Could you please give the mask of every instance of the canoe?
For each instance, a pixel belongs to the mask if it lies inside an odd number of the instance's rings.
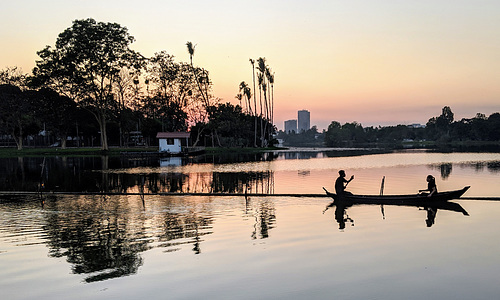
[[[330,192],[324,188],[325,192],[336,201],[341,201],[351,204],[372,204],[405,205],[430,206],[436,203],[445,202],[449,200],[460,198],[471,186],[467,186],[462,189],[451,191],[440,192],[428,198],[426,194],[391,195],[360,195],[348,194],[341,196]]]

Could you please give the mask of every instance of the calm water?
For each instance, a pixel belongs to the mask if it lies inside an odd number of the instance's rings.
[[[356,205],[339,212],[334,206],[324,211],[330,202],[328,198],[284,197],[233,197],[153,196],[77,196],[49,195],[42,202],[36,197],[0,197],[0,286],[2,299],[268,299],[333,299],[495,299],[499,297],[500,243],[500,202],[476,200],[455,200],[466,213],[450,209],[431,211],[416,207],[368,205]],[[229,159],[200,158],[196,161],[112,158],[31,158],[3,160],[1,166],[2,190],[35,190],[41,180],[47,190],[61,191],[230,192],[300,193],[321,194],[323,186],[332,189],[339,168],[345,169],[348,176],[356,175],[348,189],[354,193],[379,194],[381,178],[385,176],[384,194],[412,193],[426,186],[425,175],[434,174],[439,190],[458,189],[470,184],[466,197],[500,197],[500,153],[434,153],[411,151],[381,154],[341,153],[287,152]]]

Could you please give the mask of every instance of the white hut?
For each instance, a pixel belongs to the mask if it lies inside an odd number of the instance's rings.
[[[159,152],[161,152],[173,154],[177,154],[182,153],[182,147],[188,145],[190,134],[189,132],[158,132],[157,137],[159,140]]]

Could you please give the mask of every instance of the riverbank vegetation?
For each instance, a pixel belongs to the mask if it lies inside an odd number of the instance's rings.
[[[208,70],[195,65],[195,44],[186,42],[190,62],[177,62],[171,54],[161,50],[148,59],[130,47],[135,40],[125,27],[115,23],[97,22],[93,19],[73,20],[73,25],[59,34],[54,47],[48,46],[37,52],[39,58],[31,74],[23,74],[15,67],[0,70],[0,146],[14,146],[21,150],[25,145],[33,147],[50,146],[92,147],[97,146],[106,152],[112,146],[126,147],[131,146],[157,145],[156,134],[161,131],[191,131],[192,146],[240,147],[265,147],[273,145],[274,76],[264,58],[250,59],[249,69],[253,72],[253,90],[244,82],[234,88],[241,105],[234,106],[223,102],[212,94],[212,83]]]
[[[365,127],[356,122],[341,124],[335,120],[321,133],[314,127],[302,133],[276,133],[274,122],[274,74],[263,57],[249,60],[252,73],[252,83],[241,82],[235,89],[239,104],[224,103],[212,94],[212,83],[208,69],[195,65],[195,44],[186,42],[190,62],[177,62],[171,54],[161,50],[148,58],[130,48],[135,39],[124,26],[114,23],[97,22],[93,19],[73,20],[73,25],[59,34],[54,47],[48,46],[37,52],[39,58],[31,74],[24,74],[15,67],[0,70],[0,147],[31,148],[73,148],[64,153],[76,153],[75,148],[89,148],[92,153],[97,146],[103,151],[113,151],[113,147],[126,148],[131,147],[146,148],[158,145],[156,134],[163,131],[190,131],[192,146],[228,148],[265,148],[275,146],[279,139],[287,146],[316,147],[357,147],[372,146],[397,147],[460,143],[500,143],[500,113],[495,113],[489,116],[479,113],[469,119],[455,120],[450,107],[445,106],[439,116],[430,118],[425,126],[409,126]]]
[[[280,132],[277,137],[284,141],[284,146],[301,146],[316,147],[320,146],[335,147],[350,147],[379,146],[392,148],[405,147],[439,147],[443,146],[464,147],[495,145],[500,145],[500,113],[494,113],[489,116],[479,113],[472,118],[464,118],[460,120],[454,120],[454,115],[450,107],[444,106],[441,115],[429,119],[425,126],[403,125],[380,127],[365,127],[356,122],[341,124],[336,121],[332,121],[328,128],[321,133],[314,127],[307,131],[297,134]]]

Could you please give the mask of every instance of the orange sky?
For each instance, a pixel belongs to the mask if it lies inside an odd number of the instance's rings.
[[[164,50],[175,56],[177,61],[189,61],[185,45],[188,40],[196,44],[195,64],[210,70],[215,96],[234,103],[240,81],[252,82],[250,58],[265,57],[275,74],[275,124],[283,129],[283,121],[296,118],[298,110],[305,109],[311,111],[311,124],[325,129],[331,121],[349,122],[356,121],[366,126],[398,124],[425,123],[429,118],[440,114],[443,106],[450,106],[456,118],[472,117],[479,112],[487,115],[500,110],[500,34],[500,2],[455,0],[385,1],[356,0],[350,1],[221,1],[115,1],[53,1],[49,4],[31,0],[21,0],[3,4],[0,13],[0,68],[18,66],[28,73],[37,59],[36,52],[46,45],[54,45],[57,35],[70,26],[72,20],[92,17],[98,21],[115,22],[127,27],[136,40],[132,47],[147,57]]]

